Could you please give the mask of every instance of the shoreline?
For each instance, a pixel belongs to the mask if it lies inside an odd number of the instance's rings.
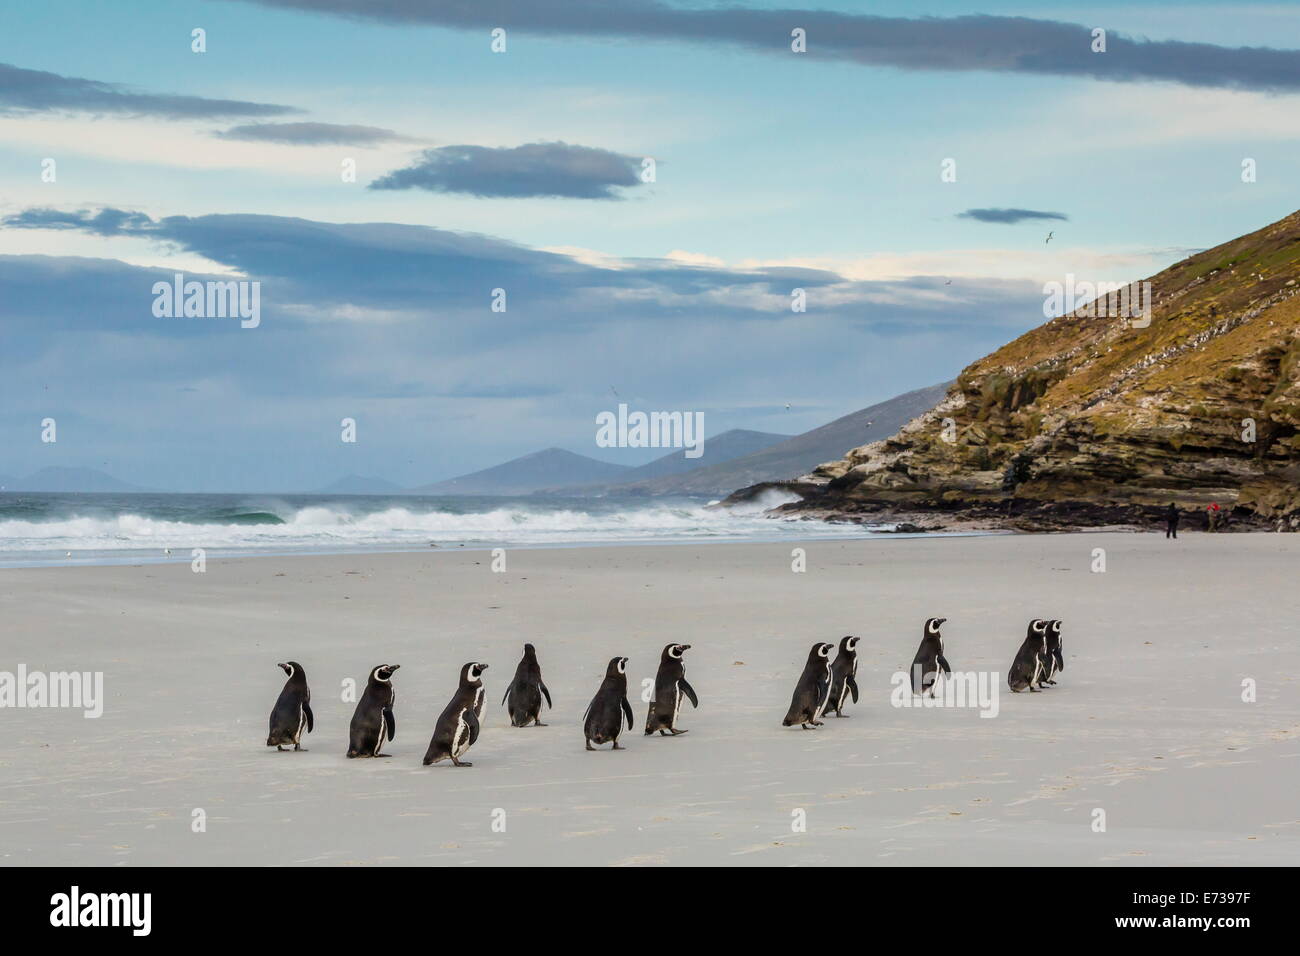
[[[1016,532],[993,529],[964,529],[955,531],[925,532],[864,531],[858,534],[780,535],[769,537],[745,536],[725,536],[651,540],[622,540],[555,542],[449,544],[419,548],[395,546],[391,547],[313,550],[278,549],[247,550],[230,553],[209,549],[206,555],[207,560],[229,561],[256,558],[287,557],[343,557],[353,555],[422,554],[436,552],[460,552],[489,553],[498,548],[514,551],[647,547],[708,546],[731,544],[802,544],[825,541],[857,541],[887,539],[966,537],[987,534],[1008,534]],[[12,559],[0,557],[0,571],[46,568],[147,566],[152,565],[189,565],[192,558],[178,553],[171,556],[132,554],[119,558],[103,555],[85,559],[64,559],[26,563],[20,558]]]

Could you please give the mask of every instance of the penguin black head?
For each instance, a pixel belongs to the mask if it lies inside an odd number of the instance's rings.
[[[823,642],[816,642],[811,647],[808,659],[810,664],[814,663],[823,664],[827,663],[830,652],[834,649],[834,645]]]
[[[527,658],[532,658],[536,656],[535,646],[529,642],[524,645],[524,656]]]
[[[295,661],[282,662],[277,664],[286,674],[288,679],[292,680],[296,677],[300,679],[305,678],[305,673],[301,664]]]
[[[480,683],[482,674],[489,666],[488,664],[475,662],[471,662],[464,665],[462,668],[460,680],[462,685],[469,684],[473,685]]]
[[[1053,620],[1049,622],[1049,631],[1052,636],[1059,637],[1062,627],[1063,621],[1059,620]]]
[[[616,657],[611,659],[608,665],[606,674],[607,678],[626,674],[626,667],[629,659],[625,657]]]
[[[930,618],[926,620],[925,629],[926,636],[939,636],[941,625],[946,622],[947,618]]]
[[[691,645],[685,644],[677,644],[673,643],[666,646],[663,651],[661,659],[665,662],[671,660],[681,660],[685,651],[691,648]]]
[[[384,682],[389,682],[393,674],[402,665],[388,664],[384,664],[376,667],[372,670],[370,677],[371,681]]]
[[[855,636],[846,636],[841,639],[839,647],[840,653],[855,653],[860,638]]]

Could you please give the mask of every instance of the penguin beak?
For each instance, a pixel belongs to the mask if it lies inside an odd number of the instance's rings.
[[[479,664],[479,669],[480,671],[484,671],[489,668],[489,664],[481,663],[483,664]]]
[[[941,618],[937,619],[937,624],[941,625],[945,623],[947,619],[945,618]]]
[[[289,669],[286,663],[281,662],[275,665],[283,670],[287,673]]]
[[[388,666],[391,671],[395,671],[398,669],[400,669],[401,665],[388,665]]]
[[[692,645],[681,645],[681,648],[683,651],[691,649]]]

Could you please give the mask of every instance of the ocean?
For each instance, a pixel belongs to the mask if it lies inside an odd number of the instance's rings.
[[[273,494],[92,494],[0,492],[0,567],[137,563],[191,560],[193,549],[203,549],[206,558],[279,553],[316,554],[444,548],[548,547],[587,544],[619,544],[861,537],[885,529],[764,516],[763,512],[783,500],[773,496],[738,510],[709,508],[703,499],[487,497],[479,496],[376,496]]]

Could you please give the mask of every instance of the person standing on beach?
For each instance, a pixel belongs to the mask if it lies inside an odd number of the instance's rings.
[[[1166,516],[1166,538],[1177,538],[1177,532],[1180,516],[1176,504],[1171,501]]]

